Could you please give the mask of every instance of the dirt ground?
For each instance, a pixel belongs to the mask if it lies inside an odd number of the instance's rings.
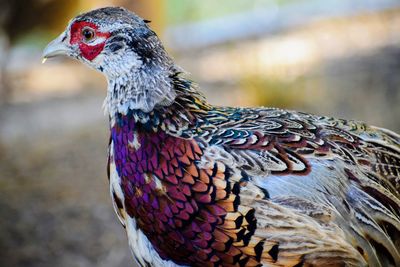
[[[7,136],[0,148],[0,219],[0,266],[6,267],[53,266],[77,267],[104,266],[133,266],[124,231],[114,214],[109,195],[108,182],[106,176],[106,155],[108,140],[108,132],[106,118],[102,116],[101,107],[102,98],[95,96],[80,96],[72,98],[28,105],[10,107],[6,110],[2,110],[2,116],[12,117],[2,121],[11,124],[10,119],[25,124],[32,124],[32,128],[13,126],[14,132],[5,134],[3,129],[3,138]],[[81,122],[66,122],[68,116],[80,117]],[[82,116],[75,116],[77,102],[81,107]],[[40,125],[41,117],[46,114],[49,119]]]

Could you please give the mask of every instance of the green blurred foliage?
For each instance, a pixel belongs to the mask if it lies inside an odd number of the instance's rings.
[[[194,0],[190,1],[174,0],[167,0],[167,16],[169,24],[179,24],[187,22],[192,22],[221,17],[221,16],[235,14],[257,9],[257,8],[269,6],[271,5],[271,0],[235,0],[233,5],[232,0],[221,0],[217,1],[211,0]],[[283,5],[297,0],[276,0],[274,4]]]
[[[318,93],[316,89],[319,87],[314,85],[315,81],[308,79],[305,77],[299,77],[295,79],[276,79],[254,75],[255,76],[244,77],[240,82],[241,89],[245,92],[248,101],[252,103],[252,105],[259,106],[268,106],[286,109],[302,109],[307,107],[309,99],[314,99]]]

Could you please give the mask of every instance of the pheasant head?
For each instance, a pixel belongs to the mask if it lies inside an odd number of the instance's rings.
[[[171,78],[175,73],[179,72],[178,68],[169,57],[155,32],[149,28],[146,21],[126,9],[118,7],[107,7],[88,12],[80,15],[71,20],[64,32],[47,46],[43,54],[43,58],[48,58],[63,55],[72,57],[101,72],[106,76],[108,83],[108,91],[105,106],[112,114],[117,112],[125,114],[130,109],[140,110],[144,112],[150,112],[157,106],[163,106],[170,105],[174,100],[176,96],[172,83]]]

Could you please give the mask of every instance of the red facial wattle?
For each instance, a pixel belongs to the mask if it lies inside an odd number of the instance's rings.
[[[76,22],[71,26],[70,35],[71,36],[70,43],[72,45],[78,44],[82,57],[90,61],[91,61],[99,55],[103,49],[105,45],[106,40],[111,34],[107,32],[102,32],[98,31],[98,27],[95,23],[80,21],[82,22]],[[103,42],[91,45],[90,43],[85,43],[82,33],[83,29],[88,27],[94,30],[97,38],[104,38]]]

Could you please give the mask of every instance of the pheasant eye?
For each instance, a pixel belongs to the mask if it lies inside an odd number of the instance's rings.
[[[84,28],[82,31],[82,35],[85,42],[91,41],[95,36],[95,31],[90,28]]]

